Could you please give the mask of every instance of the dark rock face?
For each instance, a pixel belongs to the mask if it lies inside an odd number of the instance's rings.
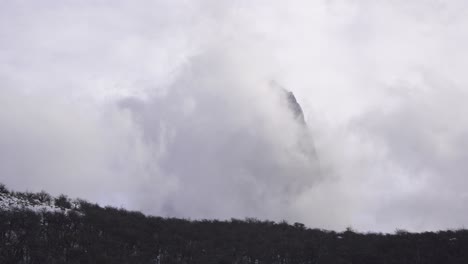
[[[299,122],[304,125],[306,124],[305,121],[303,111],[294,94],[277,83],[276,81],[272,80],[269,84],[271,88],[280,94],[282,98],[286,103],[288,107],[291,111],[295,119]]]
[[[300,105],[297,101],[293,93],[289,91],[284,90],[288,104],[289,107],[292,111],[296,120],[297,120],[303,124],[305,125],[305,121],[304,116],[302,109]]]
[[[312,136],[309,131],[306,124],[302,108],[298,102],[293,92],[289,91],[282,87],[274,83],[273,82],[272,86],[280,90],[282,94],[284,99],[286,102],[288,107],[291,111],[295,120],[302,126],[301,133],[299,137],[298,147],[304,155],[308,157],[311,162],[317,163],[317,175],[319,174],[318,161],[317,155],[314,144]]]

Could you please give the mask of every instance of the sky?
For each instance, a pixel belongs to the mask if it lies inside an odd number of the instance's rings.
[[[360,231],[392,232],[398,229],[417,231],[464,228],[468,221],[468,116],[468,74],[468,2],[459,0],[372,1],[366,0],[221,1],[217,0],[64,1],[0,0],[0,182],[17,191],[47,191],[56,195],[61,193],[108,205],[143,211],[148,214],[196,219],[207,218],[229,219],[250,217],[303,223],[310,227],[340,230],[350,227]],[[293,92],[303,109],[307,127],[298,124],[272,83]]]

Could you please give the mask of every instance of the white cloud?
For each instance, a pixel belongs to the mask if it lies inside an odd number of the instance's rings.
[[[416,230],[461,227],[468,217],[462,210],[466,194],[464,155],[465,136],[468,125],[464,117],[468,63],[467,4],[463,1],[291,1],[160,1],[124,1],[59,1],[3,1],[0,13],[0,122],[0,180],[14,188],[60,192],[155,213],[189,217],[234,217],[251,216],[298,221],[314,226],[339,229],[352,224],[359,229],[393,231],[396,227]],[[297,144],[303,132],[294,124],[275,94],[266,87],[272,79],[295,92],[303,107],[317,150],[321,173],[304,156]]]

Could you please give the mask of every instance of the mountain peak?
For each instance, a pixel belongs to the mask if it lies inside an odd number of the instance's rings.
[[[294,118],[302,124],[304,125],[306,124],[302,108],[298,102],[293,92],[288,90],[276,82],[276,81],[272,80],[271,82],[270,80],[270,85],[273,89],[278,90],[281,95],[286,101],[288,108],[292,111]]]
[[[290,108],[294,115],[294,118],[300,122],[300,123],[305,124],[305,121],[303,112],[302,108],[298,102],[293,92],[283,89],[284,93],[286,94],[286,98],[288,103],[288,107]]]

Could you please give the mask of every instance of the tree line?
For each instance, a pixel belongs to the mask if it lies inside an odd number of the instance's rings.
[[[148,216],[141,213],[112,207],[104,207],[82,200],[71,200],[63,195],[53,200],[62,210],[43,210],[35,211],[25,208],[0,209],[0,263],[30,264],[43,263],[139,263],[176,264],[180,263],[223,264],[233,263],[240,264],[349,264],[353,263],[362,264],[384,263],[389,264],[446,263],[468,263],[468,231],[463,229],[434,232],[412,233],[400,230],[393,234],[371,233],[361,233],[348,229],[343,232],[339,232],[308,228],[300,223],[290,224],[286,222],[261,221],[253,218],[222,221],[216,220],[194,220]],[[19,197],[25,193],[8,193]],[[4,188],[0,188],[0,192],[10,192]]]

